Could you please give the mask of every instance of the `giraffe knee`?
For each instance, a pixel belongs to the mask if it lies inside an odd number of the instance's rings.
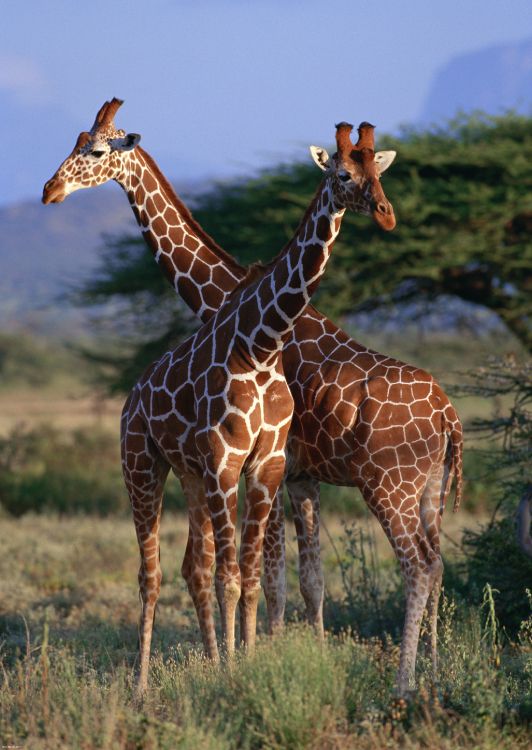
[[[403,571],[406,587],[409,594],[414,596],[423,595],[428,596],[435,584],[440,581],[443,573],[443,562],[441,556],[431,552],[427,557],[415,566]]]
[[[231,578],[225,577],[219,577],[217,574],[215,581],[215,587],[217,598],[219,602],[233,602],[236,604],[240,598],[241,594],[241,585],[240,578],[235,577]]]
[[[261,588],[260,582],[253,582],[250,584],[243,584],[240,596],[240,602],[243,607],[255,607],[258,603],[262,589]]]
[[[210,589],[212,580],[210,569],[205,570],[205,569],[198,566],[188,565],[187,566],[183,565],[182,572],[185,581],[186,581],[189,592],[194,598],[195,593]]]
[[[323,576],[316,571],[315,571],[310,575],[302,576],[300,580],[300,590],[303,596],[307,598],[311,598],[317,594],[321,597],[324,586]]]
[[[211,536],[202,540],[202,545],[193,544],[189,539],[181,567],[181,573],[188,586],[192,580],[199,576],[203,579],[211,580],[212,576],[212,567],[215,561],[214,542]]]
[[[141,563],[138,576],[139,586],[142,598],[145,603],[150,602],[155,602],[159,596],[162,580],[162,573],[159,567],[157,569],[148,571],[145,566]]]
[[[440,555],[437,555],[434,560],[432,560],[429,567],[431,580],[434,582],[440,581],[443,575],[444,566],[443,561]]]
[[[324,588],[324,581],[322,572],[320,567],[313,567],[310,569],[300,573],[300,591],[308,607],[310,607],[314,610],[318,610],[322,604]]]

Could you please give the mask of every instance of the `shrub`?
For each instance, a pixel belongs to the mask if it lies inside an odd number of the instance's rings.
[[[404,599],[402,582],[399,569],[395,561],[386,566],[378,563],[374,537],[355,524],[344,525],[344,532],[335,551],[340,571],[342,586],[342,595],[339,600],[327,595],[325,602],[325,619],[329,628],[336,632],[344,630],[353,630],[362,637],[367,637],[391,635],[395,637],[399,635],[404,616]]]
[[[84,428],[67,433],[48,426],[42,426],[29,430],[15,428],[10,434],[0,439],[0,506],[9,514],[19,516],[27,512],[92,513],[103,515],[129,511],[129,501],[122,478],[118,445],[115,437],[100,429]],[[184,508],[183,498],[177,483],[169,484],[165,499],[165,508]]]
[[[489,582],[495,591],[495,602],[498,618],[513,633],[528,613],[525,591],[532,578],[532,559],[525,556],[517,544],[514,518],[518,502],[530,482],[532,446],[532,365],[528,362],[519,363],[513,356],[502,359],[493,359],[470,374],[471,384],[462,387],[462,391],[490,398],[497,406],[495,413],[488,419],[474,420],[470,427],[487,441],[487,466],[490,480],[496,492],[497,503],[490,522],[479,530],[467,530],[462,540],[466,555],[463,569],[465,574],[468,599],[472,602],[480,602],[485,584]]]
[[[0,382],[2,387],[26,385],[32,387],[39,387],[46,386],[60,374],[71,371],[74,358],[73,353],[56,342],[24,333],[11,334],[0,332]]]

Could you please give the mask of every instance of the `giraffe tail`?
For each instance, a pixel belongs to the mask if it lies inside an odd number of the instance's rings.
[[[455,496],[453,508],[453,512],[457,512],[461,503],[463,488],[463,430],[460,420],[453,407],[449,404],[444,415],[444,427],[445,433],[448,437],[448,441],[445,460],[448,468],[448,473],[444,493],[444,497],[448,497],[454,477],[455,481]]]

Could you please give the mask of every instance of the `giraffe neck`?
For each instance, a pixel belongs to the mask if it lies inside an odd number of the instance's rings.
[[[340,208],[335,203],[328,179],[322,182],[299,227],[293,238],[275,260],[270,263],[262,280],[243,292],[241,298],[242,302],[239,317],[239,331],[243,336],[253,357],[262,362],[270,353],[279,351],[308,304],[322,276],[340,228],[345,208]]]
[[[177,292],[197,316],[204,322],[210,319],[218,310],[245,273],[245,269],[219,247],[197,223],[177,195],[152,158],[142,148],[138,147],[127,154],[122,172],[116,179],[126,193],[144,238],[158,263]]]

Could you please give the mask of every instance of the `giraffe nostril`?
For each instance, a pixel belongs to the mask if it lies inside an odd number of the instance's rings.
[[[383,202],[379,202],[376,207],[377,211],[384,214],[388,213],[388,204]]]
[[[42,201],[45,205],[49,203],[58,203],[63,201],[67,193],[66,194],[64,183],[55,176],[46,182],[43,189]]]

